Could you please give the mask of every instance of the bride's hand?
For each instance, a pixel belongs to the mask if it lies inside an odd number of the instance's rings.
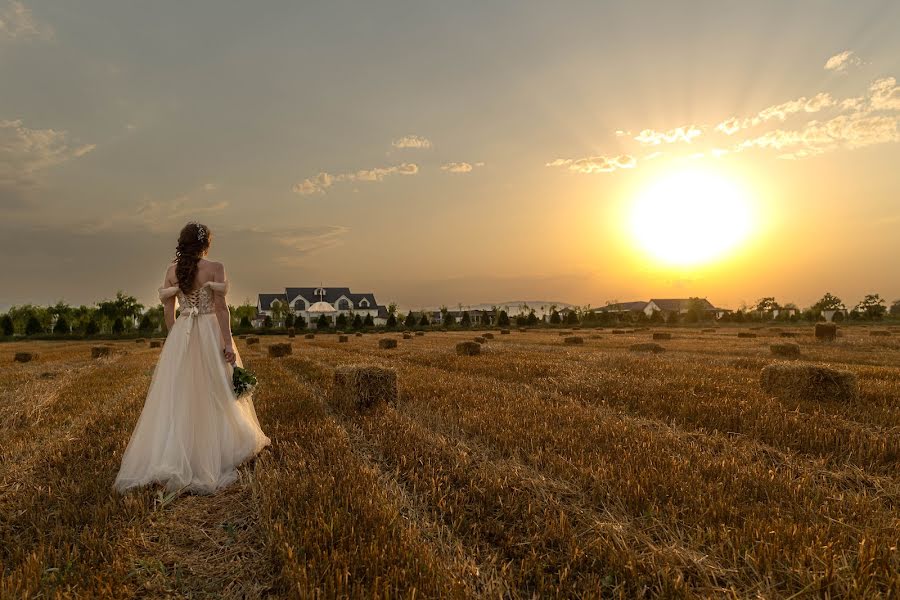
[[[223,349],[224,357],[227,363],[234,365],[236,361],[236,356],[234,351],[231,347],[227,347]]]

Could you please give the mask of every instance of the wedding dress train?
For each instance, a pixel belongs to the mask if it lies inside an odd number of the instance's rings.
[[[231,383],[232,367],[223,359],[223,342],[214,307],[214,293],[226,294],[228,283],[209,282],[186,296],[178,287],[160,288],[159,295],[162,301],[177,295],[180,313],[163,346],[142,411],[124,454],[114,486],[119,492],[153,482],[164,483],[168,490],[184,490],[201,493],[211,493],[235,481],[237,477],[236,467],[271,442],[259,425],[251,395],[236,400]],[[235,348],[236,365],[243,365]]]

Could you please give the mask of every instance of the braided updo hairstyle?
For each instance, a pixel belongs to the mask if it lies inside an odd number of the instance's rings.
[[[198,270],[198,262],[209,249],[212,235],[208,227],[199,223],[191,222],[183,227],[179,235],[175,256],[176,268],[176,276],[179,288],[186,294],[191,293]]]

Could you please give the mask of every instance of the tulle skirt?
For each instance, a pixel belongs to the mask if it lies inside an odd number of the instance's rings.
[[[250,394],[236,400],[231,385],[232,367],[224,361],[220,331],[215,314],[181,315],[171,330],[161,352],[142,411],[124,454],[114,486],[119,492],[154,482],[162,483],[169,491],[182,490],[198,493],[211,493],[237,480],[236,467],[270,443],[269,438],[262,432]],[[242,365],[239,355],[236,364]]]

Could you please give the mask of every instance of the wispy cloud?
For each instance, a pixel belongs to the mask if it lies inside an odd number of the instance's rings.
[[[869,106],[871,110],[880,111],[900,111],[900,87],[898,87],[896,79],[892,77],[887,77],[876,80],[869,88]]]
[[[753,116],[744,118],[732,117],[718,124],[715,129],[727,135],[732,135],[742,130],[752,128],[773,120],[784,121],[792,115],[799,113],[815,113],[827,108],[833,107],[836,103],[829,93],[821,92],[811,97],[802,97],[765,108]]]
[[[34,17],[30,9],[21,2],[14,0],[8,0],[0,10],[0,41],[22,41],[32,39],[51,39],[54,34],[53,29],[48,25],[38,22]]]
[[[441,170],[451,173],[458,173],[456,174],[468,173],[474,170],[475,168],[484,166],[485,162],[478,162],[473,164],[466,162],[451,162],[441,165]]]
[[[412,134],[397,139],[392,142],[392,147],[400,149],[412,148],[415,149],[427,149],[432,147],[432,142],[428,139],[424,137]]]
[[[851,68],[862,64],[862,60],[851,50],[846,50],[830,57],[824,65],[824,69],[826,70],[838,72],[844,72]]]
[[[546,163],[546,167],[563,167],[571,171],[584,174],[607,173],[620,169],[628,169],[633,168],[638,164],[635,156],[625,154],[615,156],[596,156],[574,159],[570,159],[558,158],[550,162]]]
[[[33,186],[38,182],[41,173],[50,168],[83,156],[94,150],[95,145],[74,143],[67,132],[51,129],[32,129],[24,125],[21,120],[0,120],[0,186],[21,188]]]
[[[324,171],[313,177],[307,178],[291,187],[293,192],[303,195],[323,194],[334,184],[340,182],[378,182],[383,181],[385,177],[393,175],[415,175],[419,169],[417,164],[413,163],[400,163],[402,164],[385,167],[378,167],[340,174],[331,174]]]
[[[656,145],[680,142],[690,143],[696,138],[702,135],[702,130],[692,125],[690,126],[679,127],[666,131],[656,131],[652,129],[643,129],[634,139],[644,145]]]
[[[207,193],[213,191],[207,186],[211,184],[203,184],[198,190],[167,199],[147,199],[128,209],[107,214],[99,219],[82,223],[78,229],[82,233],[95,233],[112,230],[143,230],[158,233],[176,230],[188,220],[201,220],[206,217],[220,213],[229,207],[229,202],[210,200]],[[197,192],[208,192],[202,194]]]

